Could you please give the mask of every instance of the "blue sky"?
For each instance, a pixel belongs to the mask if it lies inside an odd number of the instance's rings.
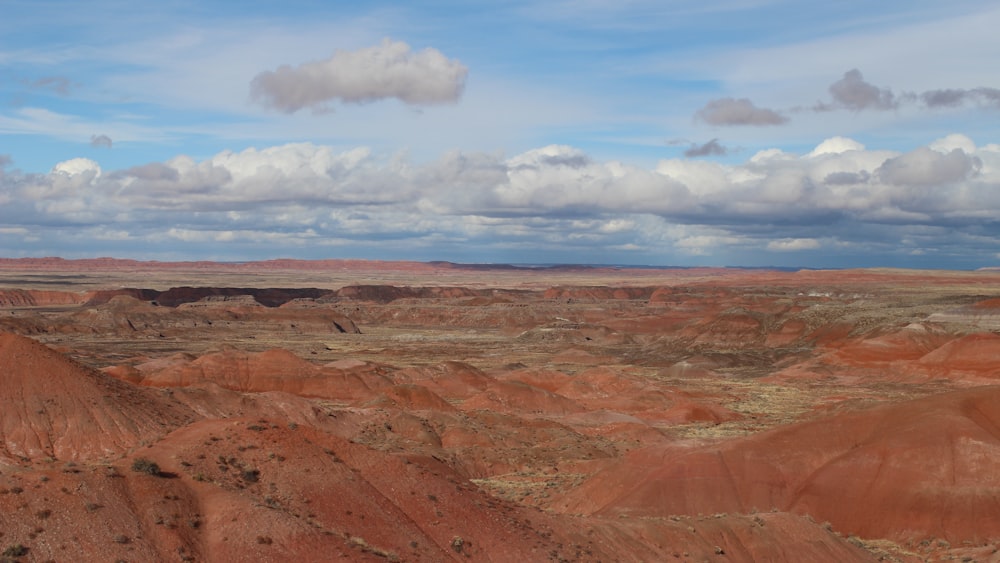
[[[799,2],[786,0],[479,2],[163,2],[6,0],[0,18],[0,255],[241,260],[283,257],[445,260],[480,262],[841,267],[872,266],[975,268],[1000,264],[1000,78],[992,70],[1000,56],[1000,6],[984,1]]]

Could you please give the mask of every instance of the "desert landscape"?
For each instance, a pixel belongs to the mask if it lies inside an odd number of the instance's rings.
[[[793,271],[728,269],[526,268],[413,262],[277,261],[238,264],[137,262],[118,260],[0,259],[0,391],[4,407],[0,437],[0,549],[9,560],[230,561],[881,561],[997,561],[1000,516],[1000,273],[885,270]]]
[[[7,0],[0,11],[0,562],[684,562],[1000,562],[1000,78],[1000,3],[983,1],[607,0],[510,1],[254,2]]]

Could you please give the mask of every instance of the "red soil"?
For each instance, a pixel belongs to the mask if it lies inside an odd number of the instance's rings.
[[[390,400],[354,417],[349,410],[333,411],[319,403],[287,393],[240,393],[185,375],[173,381],[185,387],[161,391],[136,387],[83,368],[25,337],[3,334],[0,340],[5,405],[23,404],[25,408],[5,410],[2,428],[7,460],[0,477],[0,522],[5,540],[26,545],[31,559],[108,559],[242,561],[323,560],[333,557],[359,561],[410,560],[417,561],[654,560],[724,556],[733,561],[750,561],[790,555],[851,561],[870,560],[869,554],[806,520],[781,514],[664,521],[585,519],[536,511],[489,496],[447,464],[419,453],[394,454],[357,443],[364,422],[388,407],[385,429],[431,449],[455,438],[438,436],[432,423],[411,414],[426,409],[459,420],[450,405],[414,383],[389,387],[378,397]],[[279,350],[236,361],[246,369],[219,379],[234,386],[255,387],[252,363],[287,374],[306,367]],[[536,443],[547,432],[562,432],[557,425],[536,425],[524,435]],[[527,397],[550,392],[522,383],[492,381],[490,390],[508,386],[529,389]],[[478,381],[487,377],[457,364],[443,369]],[[203,368],[235,355],[226,352],[200,360]],[[508,422],[495,428],[517,428]]]
[[[679,271],[564,269],[569,277],[542,282],[510,267],[337,261],[230,264],[0,259],[0,271],[66,271],[66,267],[126,272],[320,272],[354,271],[364,283],[331,290],[185,287],[165,291],[118,289],[84,292],[0,290],[0,328],[36,336],[89,365],[107,366],[98,373],[22,335],[0,334],[0,543],[27,545],[29,560],[288,560],[457,561],[837,561],[953,559],[991,560],[1000,537],[1000,385],[1000,337],[997,333],[996,273],[857,271],[783,273],[703,268]],[[506,276],[503,284],[451,285],[454,273],[484,270]],[[601,279],[614,272],[618,285],[572,285],[580,275]],[[139,457],[159,465],[154,475],[131,470]],[[433,275],[426,286],[406,286],[417,272]],[[367,285],[395,271],[394,285]]]
[[[928,353],[920,358],[917,363],[928,370],[934,375],[948,377],[965,376],[981,377],[993,379],[1000,378],[1000,334],[986,333],[968,335],[951,341]]]
[[[117,458],[145,441],[153,440],[173,429],[197,418],[195,414],[158,392],[139,388],[82,367],[35,341],[7,333],[0,333],[0,403],[3,407],[0,419],[0,456],[8,460],[53,458],[66,461],[94,461]]]
[[[986,309],[990,310],[995,309],[1000,309],[1000,298],[995,298],[981,301],[974,304],[973,307],[979,309]]]
[[[1000,483],[1000,386],[951,393],[790,426],[717,445],[674,445],[637,451],[568,495],[560,505],[563,510],[588,514],[663,517],[675,514],[738,512],[775,509],[813,515],[814,519],[830,521],[839,532],[867,537],[881,537],[904,541],[937,536],[953,542],[994,540],[1000,527],[1000,506],[995,502]]]
[[[29,307],[55,305],[79,304],[88,300],[88,294],[63,291],[56,291],[9,289],[0,289],[0,307]]]
[[[210,382],[231,390],[245,392],[279,391],[307,397],[318,397],[345,401],[367,400],[374,396],[375,388],[388,385],[389,381],[380,381],[381,385],[372,386],[372,382],[379,379],[363,365],[353,369],[339,369],[335,367],[317,367],[286,350],[274,349],[259,353],[251,353],[231,348],[220,352],[210,354],[191,360],[183,356],[170,363],[154,361],[136,366],[142,385],[158,387],[174,387],[196,385]],[[129,373],[125,376],[133,380],[136,375]]]

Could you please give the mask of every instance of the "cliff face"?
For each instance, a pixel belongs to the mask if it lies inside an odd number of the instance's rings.
[[[328,308],[263,306],[253,295],[230,292],[211,293],[201,292],[172,292],[167,296],[172,306],[161,306],[158,300],[164,293],[147,290],[130,290],[118,292],[102,292],[88,296],[62,296],[69,307],[60,313],[53,313],[40,317],[21,314],[0,318],[0,328],[25,334],[49,333],[58,334],[113,334],[152,338],[195,338],[201,332],[204,338],[218,338],[228,334],[264,333],[311,334],[360,333],[359,329],[349,317]],[[27,294],[22,298],[12,294],[20,303],[9,307],[54,306],[53,296]],[[284,305],[299,298],[297,292],[291,292],[278,300]],[[135,294],[154,299],[140,301]],[[200,301],[188,301],[201,294]],[[78,300],[70,303],[70,297]]]
[[[32,307],[56,305],[77,305],[86,302],[90,296],[86,293],[79,293],[63,291],[30,290],[12,289],[0,289],[0,307],[6,308],[17,307]]]

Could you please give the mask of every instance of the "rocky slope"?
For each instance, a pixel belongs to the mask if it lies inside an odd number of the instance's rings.
[[[0,366],[4,367],[5,404],[23,403],[26,408],[5,412],[2,435],[8,456],[0,473],[0,519],[9,553],[39,560],[62,558],[214,561],[346,558],[353,560],[589,561],[729,555],[730,560],[747,561],[789,553],[807,557],[835,557],[843,561],[871,559],[869,553],[803,519],[784,515],[720,518],[707,521],[620,521],[596,518],[586,520],[536,511],[490,495],[444,461],[415,452],[387,452],[338,435],[356,430],[355,422],[337,420],[339,413],[314,402],[281,392],[243,395],[214,387],[179,388],[166,393],[117,382],[89,370],[22,336],[0,335]],[[417,410],[448,410],[447,403],[432,402]]]
[[[1000,276],[990,272],[962,273],[877,271],[783,272],[695,269],[672,272],[463,268],[457,265],[364,263],[352,274],[344,263],[227,265],[191,264],[166,266],[172,285],[160,285],[153,263],[98,262],[70,275],[61,261],[42,261],[36,270],[9,279],[43,281],[34,285],[3,284],[6,263],[0,260],[0,405],[0,549],[29,560],[231,560],[570,561],[856,561],[993,560],[1000,535],[996,499],[1000,437],[999,339],[993,328]],[[127,275],[131,266],[151,273],[147,290],[100,282],[104,275]],[[190,283],[185,279],[230,279],[220,286]]]

